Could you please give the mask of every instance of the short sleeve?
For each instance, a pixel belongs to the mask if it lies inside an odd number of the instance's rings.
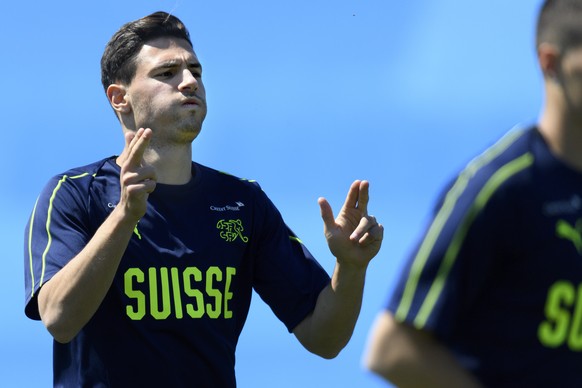
[[[255,261],[253,286],[262,299],[268,304],[275,314],[286,326],[290,332],[313,310],[320,292],[330,281],[329,276],[299,239],[284,222],[279,212],[262,191],[258,203],[258,210],[257,239],[252,244]]]
[[[454,331],[456,326],[470,311],[482,293],[500,256],[504,224],[502,220],[507,216],[502,196],[498,191],[483,203],[479,196],[483,191],[483,185],[473,184],[456,193],[456,185],[446,191],[438,202],[430,223],[425,231],[421,240],[408,259],[389,302],[387,308],[393,312],[398,321],[405,322],[419,329],[431,331],[441,338],[448,338]]]
[[[32,319],[40,319],[36,297],[40,288],[48,281],[75,256],[83,249],[90,237],[87,207],[87,196],[83,189],[82,181],[91,179],[89,175],[75,176],[63,175],[54,178],[49,181],[40,194],[35,204],[25,230],[24,247],[25,308],[26,315]]]

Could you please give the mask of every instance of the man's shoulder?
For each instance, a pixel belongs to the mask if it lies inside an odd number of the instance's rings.
[[[491,198],[496,196],[501,192],[519,194],[532,184],[531,173],[535,158],[532,148],[532,141],[536,135],[535,127],[526,128],[516,128],[511,130],[475,157],[449,181],[439,195],[437,203],[440,207],[445,201],[456,206],[471,207],[477,201],[482,204],[486,203]]]
[[[465,170],[474,171],[486,167],[491,167],[496,170],[510,162],[526,154],[531,153],[531,149],[532,139],[535,135],[536,131],[535,127],[516,127],[506,133],[492,144],[487,147],[483,152],[478,155],[466,166]]]
[[[107,166],[109,161],[113,160],[114,157],[108,157],[106,158],[83,165],[69,168],[69,169],[61,173],[55,175],[56,178],[69,177],[88,176],[86,175],[94,176],[98,174],[103,168]]]
[[[63,172],[54,175],[50,178],[45,186],[45,191],[48,190],[52,191],[65,186],[70,187],[75,187],[84,191],[81,187],[85,187],[86,190],[94,181],[96,176],[119,176],[115,169],[114,163],[109,163],[109,161],[113,160],[113,157],[108,157],[91,163],[70,168]]]
[[[503,183],[518,182],[522,181],[535,162],[535,157],[532,145],[535,141],[537,134],[535,127],[528,127],[524,128],[514,128],[487,148],[481,153],[471,160],[459,174],[459,179],[466,180],[468,185],[481,189],[485,188],[492,189],[499,184]]]
[[[262,190],[259,184],[256,180],[247,178],[242,178],[236,175],[227,172],[202,165],[198,163],[194,163],[194,167],[202,176],[205,181],[211,181],[215,185],[223,185],[235,187],[245,188],[245,187],[251,190]]]

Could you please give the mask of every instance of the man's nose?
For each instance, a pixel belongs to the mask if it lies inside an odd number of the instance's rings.
[[[180,91],[181,90],[188,89],[193,90],[197,90],[199,86],[197,78],[193,75],[191,71],[187,69],[184,69],[182,73],[182,80],[179,86]]]

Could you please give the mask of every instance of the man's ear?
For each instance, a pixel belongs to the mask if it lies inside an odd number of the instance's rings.
[[[548,43],[541,43],[538,47],[537,51],[539,64],[542,72],[545,78],[551,80],[558,80],[560,75],[560,52],[556,46]]]
[[[107,89],[106,94],[109,100],[112,107],[117,113],[122,114],[129,113],[131,110],[131,105],[128,99],[127,93],[127,89],[124,85],[118,84],[111,84]]]

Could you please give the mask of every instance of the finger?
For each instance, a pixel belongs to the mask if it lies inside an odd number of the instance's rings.
[[[359,191],[360,181],[356,180],[351,185],[345,200],[344,204],[344,208],[356,208],[356,207],[358,203]]]
[[[125,144],[123,149],[117,160],[120,165],[124,164],[124,163],[127,158],[127,156],[129,151],[129,147],[131,142],[135,137],[135,133],[129,131],[124,134],[124,136]]]
[[[378,225],[378,224],[374,216],[366,216],[361,218],[359,223],[355,230],[354,230],[350,236],[351,241],[357,241],[361,239],[365,234],[369,233],[372,229]]]
[[[365,246],[376,243],[380,243],[383,238],[384,229],[382,225],[378,224],[372,228],[361,237],[358,242],[361,246]]]
[[[319,198],[318,203],[320,207],[321,214],[322,220],[323,218],[324,225],[326,228],[330,228],[334,226],[335,224],[335,220],[331,206],[328,201],[324,198]]]
[[[127,164],[132,167],[138,167],[142,165],[143,156],[146,148],[149,144],[152,134],[151,129],[148,128],[144,129],[140,128],[135,135],[135,136],[131,141],[128,148]]]
[[[146,196],[152,193],[155,189],[157,184],[155,179],[143,179],[126,187],[127,193],[129,197],[145,195]]]
[[[129,131],[125,133],[125,146],[124,151],[129,149],[133,139],[135,139],[136,135],[136,133],[132,131]]]
[[[357,208],[361,210],[363,215],[366,216],[368,215],[369,192],[369,182],[364,180],[360,182],[359,187],[359,192]]]
[[[125,148],[124,150],[128,155],[133,147],[134,147],[137,140],[142,134],[144,130],[145,129],[141,128],[137,130],[139,131],[133,132],[135,131],[130,131],[126,132],[125,137]]]
[[[125,142],[124,148],[122,154],[121,154],[119,159],[120,163],[124,163],[128,158],[131,151],[137,141],[139,133],[140,137],[143,130],[141,127],[137,132],[131,131],[127,131],[124,136]]]
[[[139,184],[146,181],[157,181],[157,175],[155,169],[150,165],[146,165],[148,164],[135,169],[126,169],[122,176],[120,177],[123,185],[126,186]]]

